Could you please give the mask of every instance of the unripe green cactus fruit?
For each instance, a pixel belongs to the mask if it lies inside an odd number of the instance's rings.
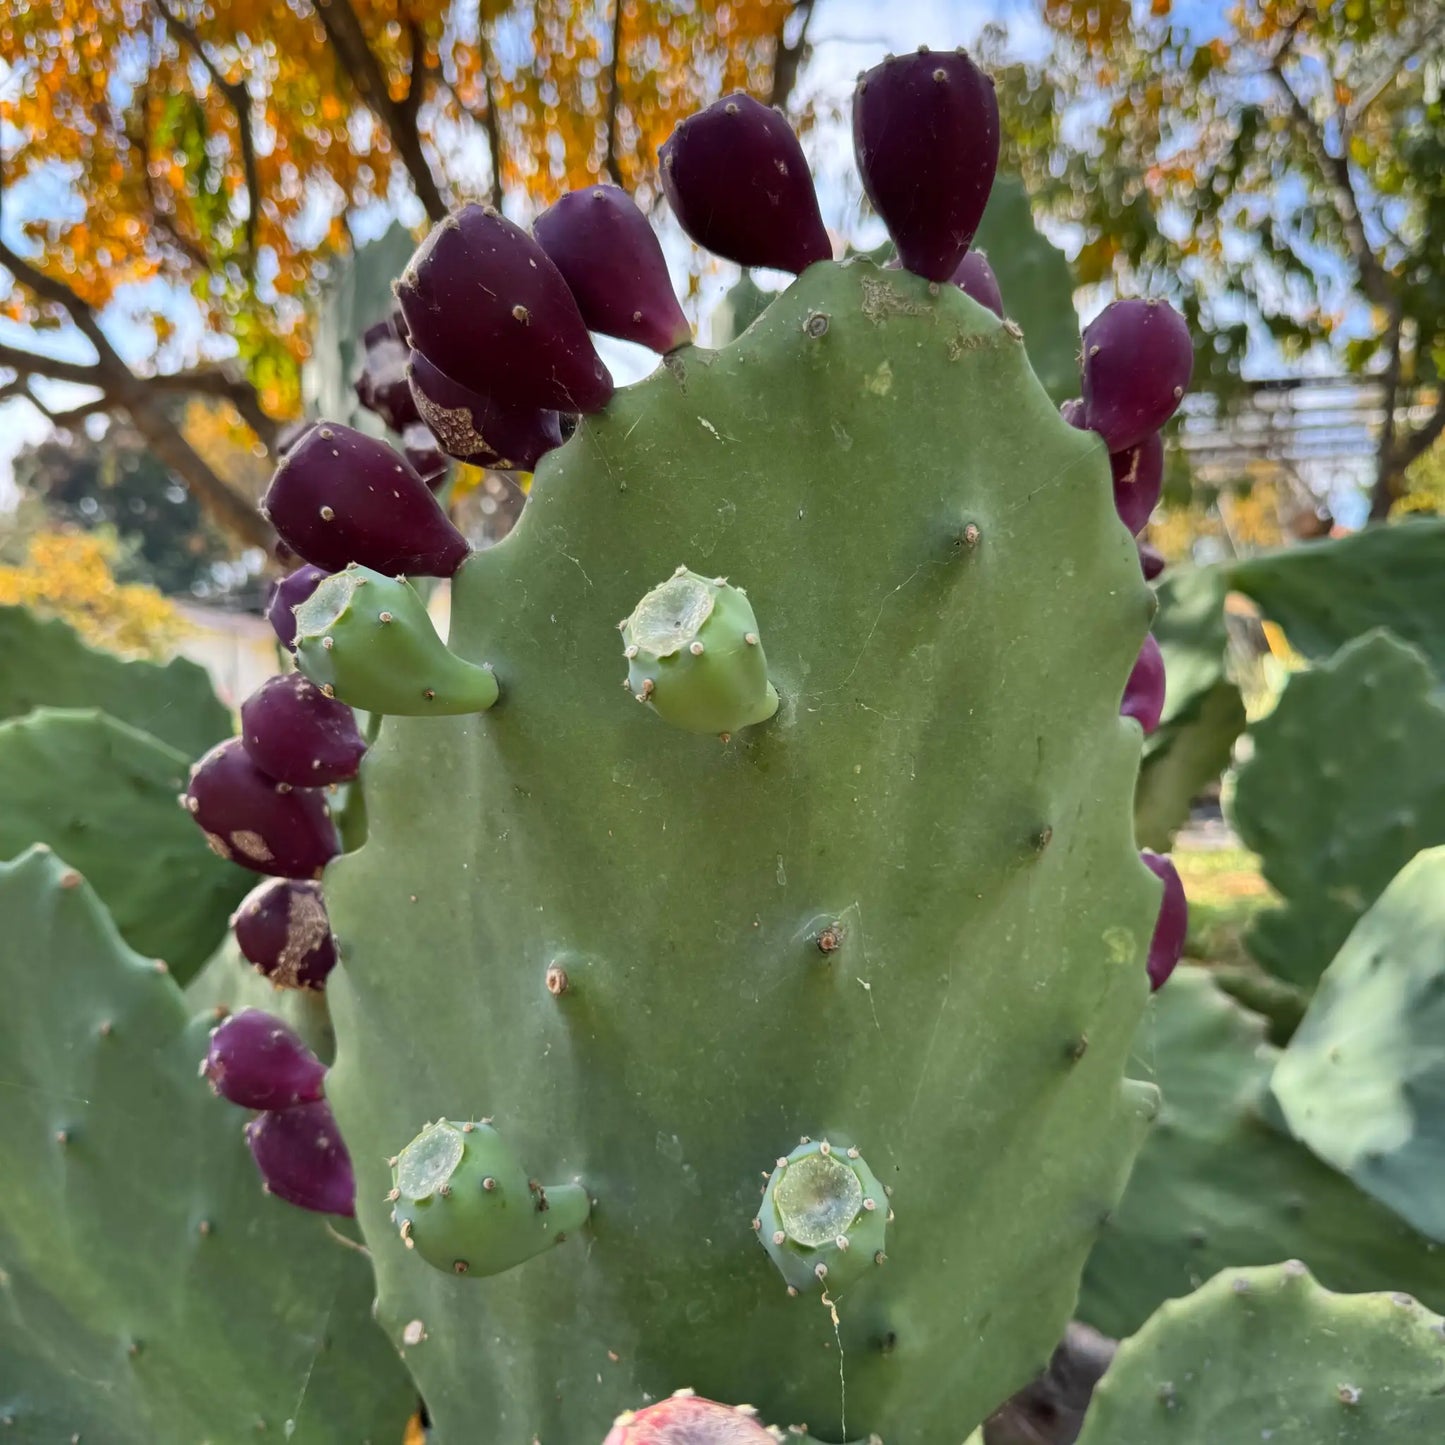
[[[364,710],[381,714],[427,716],[481,712],[498,699],[497,681],[488,668],[467,663],[449,651],[436,632],[419,595],[404,578],[392,578],[356,564],[326,578],[296,610],[296,660],[301,671],[329,695]]]
[[[785,1157],[779,1158],[768,1182],[754,1227],[760,1240],[794,1294],[820,1286],[833,1294],[883,1263],[887,1223],[891,1215],[886,1192],[857,1149],[806,1140]]]
[[[680,565],[672,577],[648,592],[621,626],[629,673],[627,687],[638,701],[650,704],[661,718],[689,732],[728,734],[774,716],[779,698],[767,676],[767,666],[754,612],[745,592],[721,578],[706,578]]]
[[[406,1245],[432,1266],[460,1275],[495,1276],[557,1245],[585,1222],[591,1209],[586,1190],[577,1183],[544,1186],[529,1178],[499,1134],[486,1122],[452,1122],[443,1119],[427,1126],[393,1161],[393,1218]]]

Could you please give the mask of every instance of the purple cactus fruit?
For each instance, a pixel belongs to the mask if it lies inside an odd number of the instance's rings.
[[[323,1099],[279,1111],[265,1112],[245,1126],[245,1137],[267,1191],[293,1205],[316,1212],[348,1216],[354,1215],[355,1185],[351,1161],[329,1107]]]
[[[964,50],[936,53],[923,48],[913,55],[889,58],[860,77],[854,94],[853,123],[854,150],[865,192],[893,238],[904,269],[936,282],[949,281],[963,258],[983,216],[997,168],[1000,139],[999,113],[992,79],[975,66]]]
[[[297,1034],[283,1020],[255,1008],[228,1015],[213,1031],[201,1072],[218,1095],[245,1108],[263,1110],[287,1109],[322,1098],[325,1068]]]
[[[1187,934],[1188,920],[1188,906],[1183,884],[1171,859],[1142,849],[1140,858],[1163,883],[1163,893],[1159,912],[1149,947],[1146,967],[1152,990],[1157,990],[1166,982],[1182,956]]]
[[[799,141],[784,116],[742,92],[733,92],[680,123],[660,149],[662,188],[681,227],[693,240],[713,253],[740,265],[769,267],[799,274],[814,262],[832,259],[832,246],[821,217],[812,180]]]
[[[261,507],[281,535],[309,562],[334,573],[353,561],[383,573],[450,577],[470,553],[470,548],[412,467],[386,443],[341,424],[318,422],[280,463]]]
[[[1164,463],[1164,448],[1161,436],[1157,432],[1151,434],[1138,444],[1110,457],[1115,507],[1119,516],[1132,534],[1137,535],[1146,526],[1161,495]]]
[[[270,879],[258,885],[242,902],[230,920],[238,945],[245,958],[278,987],[320,989],[336,962],[336,949],[320,886],[312,881]]]
[[[431,491],[436,492],[446,480],[448,473],[448,458],[438,445],[435,437],[425,423],[418,420],[404,430],[402,436],[404,456]]]
[[[339,841],[321,792],[296,788],[267,776],[249,756],[240,738],[230,738],[210,750],[192,768],[183,804],[206,834],[208,844],[219,855],[256,872],[288,878],[315,878],[339,851]]]
[[[1005,315],[1003,299],[997,279],[984,253],[980,251],[968,251],[959,262],[950,279],[968,295],[1001,318]]]
[[[634,342],[664,355],[691,341],[691,329],[674,294],[661,247],[649,222],[625,190],[604,183],[565,194],[536,220],[532,230],[539,244],[561,272],[590,330]]]
[[[1163,556],[1152,546],[1146,542],[1140,540],[1137,544],[1141,568],[1144,578],[1148,581],[1154,581],[1162,572],[1166,564]]]
[[[362,406],[379,416],[390,430],[400,433],[419,420],[406,378],[406,365],[409,349],[401,334],[399,316],[395,315],[368,328],[363,336],[363,368],[355,383],[355,392]]]
[[[491,209],[471,204],[436,225],[413,257],[396,287],[413,347],[468,390],[491,397],[516,410],[559,409],[591,413],[603,409],[612,395],[612,380],[593,347],[577,303],[561,273],[531,235]]]
[[[326,695],[299,671],[268,678],[241,706],[241,739],[252,759],[270,778],[302,788],[323,786],[354,779],[366,747],[350,707]]]
[[[1165,301],[1132,299],[1113,302],[1083,331],[1083,397],[1090,428],[1102,435],[1111,453],[1123,452],[1161,429],[1178,407],[1192,375],[1193,345],[1184,319]]]
[[[288,650],[294,652],[296,629],[294,609],[308,598],[323,578],[329,575],[325,569],[305,563],[286,576],[273,583],[267,601],[267,617],[280,642]]]
[[[1069,425],[1079,430],[1089,430],[1085,412],[1084,404],[1081,398],[1074,398],[1061,403],[1059,408],[1060,414]]]
[[[467,389],[438,368],[426,355],[414,351],[409,368],[409,379],[423,420],[445,453],[461,461],[502,470],[533,470],[542,456],[562,443],[558,412],[548,410],[514,409]]]
[[[1139,722],[1146,737],[1157,729],[1163,710],[1165,695],[1165,664],[1158,644],[1152,634],[1146,637],[1125,686],[1120,710],[1121,716],[1133,718]]]

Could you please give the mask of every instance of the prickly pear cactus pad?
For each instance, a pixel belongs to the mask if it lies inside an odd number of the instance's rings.
[[[1304,1020],[1275,1069],[1271,1085],[1294,1135],[1429,1237],[1445,1242],[1445,947],[1445,846],[1422,851],[1404,868],[1357,925],[1323,976]]]
[[[245,870],[215,854],[177,803],[191,760],[155,737],[96,710],[41,708],[0,725],[0,857],[13,857],[37,842],[53,846],[87,875],[130,946],[163,960],[182,984],[194,975],[224,937],[228,917],[252,880]]]
[[[203,668],[178,657],[163,665],[139,659],[127,660],[87,645],[74,630],[58,618],[43,619],[23,607],[3,606],[0,615],[0,719],[22,716],[36,707],[94,708],[149,734],[192,759],[229,734],[233,727],[226,708],[215,694]]]
[[[1267,1084],[1281,1053],[1265,1041],[1265,1021],[1223,994],[1210,969],[1182,964],[1153,1000],[1139,1031],[1132,1073],[1157,1083],[1164,1097],[1160,1113],[1133,1170],[1125,1193],[1088,1262],[1077,1315],[1111,1337],[1133,1334],[1166,1299],[1179,1298],[1225,1267],[1270,1264],[1299,1257],[1328,1288],[1346,1291],[1408,1290],[1436,1310],[1445,1307],[1445,1253],[1287,1134],[1272,1113]]]
[[[192,1015],[173,978],[125,946],[88,883],[49,850],[36,849],[0,867],[0,989],[11,1005],[0,1011],[0,1170],[6,1183],[0,1220],[0,1437],[40,1445],[77,1441],[108,1445],[285,1440],[317,1445],[396,1445],[413,1397],[388,1345],[370,1320],[371,1275],[362,1256],[327,1234],[323,1222],[262,1194],[240,1133],[246,1112],[215,1097],[196,1073],[214,1015]]]
[[[1225,1271],[1188,1298],[1165,1305],[1136,1336],[1123,1343],[1093,1397],[1078,1445],[1222,1445],[1226,1442],[1267,1441],[1271,1445],[1420,1445],[1445,1438],[1445,1321],[1403,1294],[1335,1295],[1321,1288],[1298,1261],[1267,1268]]]
[[[686,1385],[835,1442],[876,1434],[911,1445],[952,1445],[1045,1363],[1069,1316],[1084,1255],[1120,1192],[1154,1104],[1153,1089],[1122,1080],[1161,889],[1136,854],[1130,813],[1140,729],[1117,711],[1151,612],[1133,541],[1115,514],[1103,449],[1062,420],[1029,369],[1018,333],[959,291],[862,261],[814,264],[727,350],[681,349],[542,461],[520,526],[453,578],[451,649],[495,668],[501,699],[486,714],[387,719],[361,770],[371,823],[367,844],[328,867],[324,888],[343,960],[327,983],[339,1050],[326,1088],[358,1169],[358,1215],[377,1265],[381,1318],[424,1390],[438,1442],[565,1445],[601,1438],[618,1412]],[[456,1276],[405,1248],[388,1201],[392,1159],[432,1120],[488,1117],[532,1179],[584,1187],[591,1218],[566,1240],[501,1274]],[[778,708],[723,740],[670,722],[631,681],[620,622],[679,565],[747,592]],[[858,1148],[892,1208],[884,1260],[841,1286],[790,1290],[753,1230],[768,1177],[804,1136]]]
[[[1260,856],[1264,876],[1282,897],[1282,906],[1258,913],[1245,941],[1258,962],[1284,980],[1308,987],[1319,979],[1361,916],[1419,849],[1445,842],[1445,706],[1431,699],[1432,677],[1423,655],[1379,630],[1347,643],[1330,661],[1291,677],[1276,709],[1252,730],[1256,749],[1239,773],[1231,813],[1242,840]]]

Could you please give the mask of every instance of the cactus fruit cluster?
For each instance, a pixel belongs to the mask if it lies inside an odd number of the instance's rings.
[[[0,891],[38,879],[23,938],[46,962],[74,951],[129,1010],[86,1019],[71,1047],[42,1054],[24,1128],[51,1181],[89,1162],[85,1122],[65,1122],[116,1042],[157,1067],[184,1053],[197,1139],[222,1131],[273,1198],[238,1237],[322,1240],[375,1287],[373,1313],[424,1400],[432,1439],[519,1445],[958,1445],[1048,1361],[1074,1310],[1086,1261],[1140,1240],[1140,1290],[1182,1294],[1214,1230],[1252,1253],[1295,1238],[1296,1213],[1275,1200],[1246,1226],[1226,1184],[1190,1192],[1204,1242],[1183,1242],[1146,1153],[1142,1205],[1124,1187],[1160,1101],[1137,1041],[1205,1035],[1223,1001],[1193,969],[1158,997],[1184,951],[1188,904],[1172,860],[1137,846],[1133,807],[1141,755],[1177,722],[1162,646],[1151,634],[1159,558],[1136,539],[1160,495],[1164,428],[1190,379],[1190,337],[1166,302],[1118,301],[1083,333],[1079,400],[1058,407],[1036,378],[996,276],[971,245],[989,199],[1001,138],[992,84],[963,52],[916,52],[867,71],[853,97],[856,162],[897,259],[835,259],[800,143],[779,113],[734,93],[683,123],[661,151],[661,187],[688,236],[730,262],[790,271],[795,280],[722,349],[696,347],[650,224],[625,192],[597,185],[562,198],[528,229],[476,205],[437,224],[396,282],[396,309],[364,335],[359,400],[401,438],[401,449],[335,420],[319,421],[287,449],[263,505],[298,567],[278,585],[268,615],[294,665],[242,703],[238,737],[203,736],[181,802],[228,873],[257,880],[231,916],[234,939],[197,981],[228,1002],[186,1023],[174,982],[97,934],[95,895],[45,859],[0,867]],[[1336,1299],[1288,1267],[1231,1274],[1161,1312],[1121,1349],[1083,1426],[1088,1445],[1179,1440],[1435,1438],[1445,1366],[1439,1321],[1411,1302]],[[1221,1053],[1247,1080],[1189,1076],[1158,1137],[1191,1180],[1211,1177],[1203,1145],[1220,1136],[1262,1152],[1265,1046],[1250,1032]],[[474,549],[446,511],[442,457],[536,474],[519,525],[498,545]],[[1375,1202],[1281,1135],[1270,1181],[1300,1179],[1369,1229],[1421,1178],[1433,1134],[1423,1128],[1387,1153]],[[237,1439],[239,1427],[151,1382],[166,1439]],[[591,340],[595,332],[651,347],[661,364],[636,386],[616,387]],[[1359,959],[1401,907],[1392,886],[1338,965],[1340,987],[1379,989]],[[1274,1079],[1288,1111],[1292,1078],[1333,1072],[1306,1050],[1343,1026],[1326,1012]],[[390,1431],[398,1376],[379,1368],[352,1389]],[[1429,1001],[1436,972],[1411,954],[1390,998]],[[1398,1094],[1432,1083],[1439,1052],[1420,1039]],[[52,1195],[26,1176],[25,1239],[38,1236]],[[1136,1326],[1144,1311],[1092,1287],[1083,1300]],[[435,578],[450,586],[445,640],[424,600]],[[1389,1236],[1379,1257],[1419,1263],[1416,1239]],[[108,1381],[118,1368],[108,1335],[85,1364]],[[1370,1061],[1407,1028],[1401,1007],[1388,1037],[1358,1041]],[[194,1227],[168,1194],[166,1243]],[[333,1440],[372,1438],[339,1406]],[[1351,1147],[1337,1129],[1307,1140],[1322,1156]],[[86,1291],[71,1277],[50,1290],[78,1310]],[[150,1076],[125,1107],[154,1114]],[[293,1383],[264,1340],[267,1381]]]

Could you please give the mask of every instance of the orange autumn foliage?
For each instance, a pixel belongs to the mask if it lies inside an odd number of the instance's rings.
[[[458,6],[434,0],[33,0],[0,7],[0,70],[10,72],[0,99],[0,120],[20,138],[3,158],[7,193],[21,196],[27,176],[63,176],[75,202],[24,217],[38,264],[99,308],[124,284],[160,277],[189,287],[209,331],[234,338],[266,409],[281,417],[299,410],[298,369],[307,352],[312,282],[329,257],[350,247],[354,215],[375,203],[394,204],[409,186],[403,147],[364,99],[355,74],[328,39],[322,16],[354,15],[389,99],[411,117],[439,189],[449,203],[485,197],[491,187],[489,130],[495,129],[503,190],[541,205],[566,188],[613,176],[648,195],[658,147],[677,120],[728,87],[769,96],[775,52],[796,0],[621,0],[620,14],[611,0],[486,0]],[[34,324],[56,316],[19,287],[0,297],[0,315]],[[156,316],[157,350],[171,344],[164,317]],[[612,96],[614,43],[620,57]]]

